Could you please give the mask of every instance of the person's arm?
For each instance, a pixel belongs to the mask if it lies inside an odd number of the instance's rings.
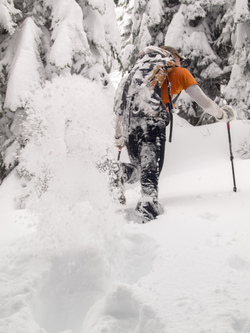
[[[193,100],[208,113],[217,118],[222,118],[223,114],[223,112],[219,106],[212,100],[204,94],[204,93],[198,85],[192,85],[186,89],[186,91]]]
[[[212,100],[207,96],[204,93],[198,85],[192,85],[186,89],[186,91],[192,99],[208,113],[217,118],[217,120],[222,121],[229,121],[234,119],[235,118],[233,109],[229,106],[225,106],[221,108]]]

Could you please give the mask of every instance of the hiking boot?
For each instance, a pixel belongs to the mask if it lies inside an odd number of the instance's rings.
[[[153,198],[147,197],[149,198],[140,199],[140,200],[137,205],[136,210],[136,214],[144,221],[142,222],[147,222],[153,220],[159,215],[163,213],[163,210],[160,204],[159,203],[157,198]]]

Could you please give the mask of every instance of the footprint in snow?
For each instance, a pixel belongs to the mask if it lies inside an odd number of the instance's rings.
[[[86,316],[82,328],[81,333],[89,332],[90,333],[100,332],[117,333],[124,333],[139,332],[150,333],[155,332],[159,333],[164,332],[164,326],[160,321],[155,312],[151,307],[140,302],[137,298],[133,291],[133,287],[126,284],[114,283],[105,297],[95,304],[90,310]]]

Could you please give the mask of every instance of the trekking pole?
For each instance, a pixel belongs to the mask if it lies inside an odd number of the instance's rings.
[[[234,164],[233,162],[234,158],[232,150],[231,136],[230,129],[230,122],[227,122],[228,137],[229,141],[230,158],[232,167],[233,183],[234,184],[233,191],[236,192],[237,192],[237,190],[235,178]]]
[[[122,149],[122,146],[119,146],[118,149],[118,155],[117,159],[119,162],[121,153]]]

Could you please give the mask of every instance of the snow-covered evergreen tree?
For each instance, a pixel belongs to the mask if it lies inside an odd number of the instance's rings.
[[[163,45],[166,32],[174,14],[179,9],[180,1],[146,0],[148,1],[140,0],[128,1],[124,0],[120,0],[117,7],[118,19],[120,29],[122,38],[122,51],[124,71],[129,70],[133,64],[139,51],[144,47],[148,45]]]
[[[247,1],[229,1],[225,3],[224,1],[187,1],[183,0],[182,5],[176,15],[173,19],[166,34],[165,43],[170,42],[170,44],[182,50],[189,60],[188,67],[194,75],[204,91],[208,95],[213,99],[218,98],[226,98],[227,102],[233,104],[239,112],[239,107],[245,111],[249,108],[250,104],[248,99],[249,93],[242,97],[243,85],[249,90],[249,67],[247,58],[250,54],[249,43],[249,10],[247,7]],[[188,100],[182,104],[181,111],[195,124],[214,120],[201,118],[203,112],[196,105]],[[225,94],[222,93],[225,86]]]
[[[132,21],[133,1],[125,0],[121,0],[117,2],[116,13],[117,20],[119,28],[121,38],[122,50],[123,57],[122,60],[121,69],[125,68],[127,63],[129,65],[130,53],[133,52],[133,47],[130,43],[131,35],[131,31],[133,22]]]
[[[39,0],[33,1],[1,0],[0,7],[0,44],[1,48],[0,65],[0,132],[1,156],[0,161],[2,178],[13,165],[8,166],[4,161],[6,148],[13,144],[16,138],[16,134],[12,130],[11,126],[17,113],[24,116],[30,98],[37,88],[42,86],[46,80],[50,80],[55,75],[62,75],[67,73],[78,74],[95,81],[104,87],[109,85],[108,73],[112,68],[114,61],[119,58],[120,48],[120,38],[116,20],[114,4],[112,0],[89,1],[85,0]]]
[[[225,97],[234,105],[238,112],[239,117],[244,119],[245,118],[250,119],[250,14],[249,1],[245,0],[236,0],[234,6],[234,11],[229,12],[231,24],[232,26],[231,41],[233,49],[229,56],[229,64],[232,69],[231,72],[230,79],[225,89]]]

